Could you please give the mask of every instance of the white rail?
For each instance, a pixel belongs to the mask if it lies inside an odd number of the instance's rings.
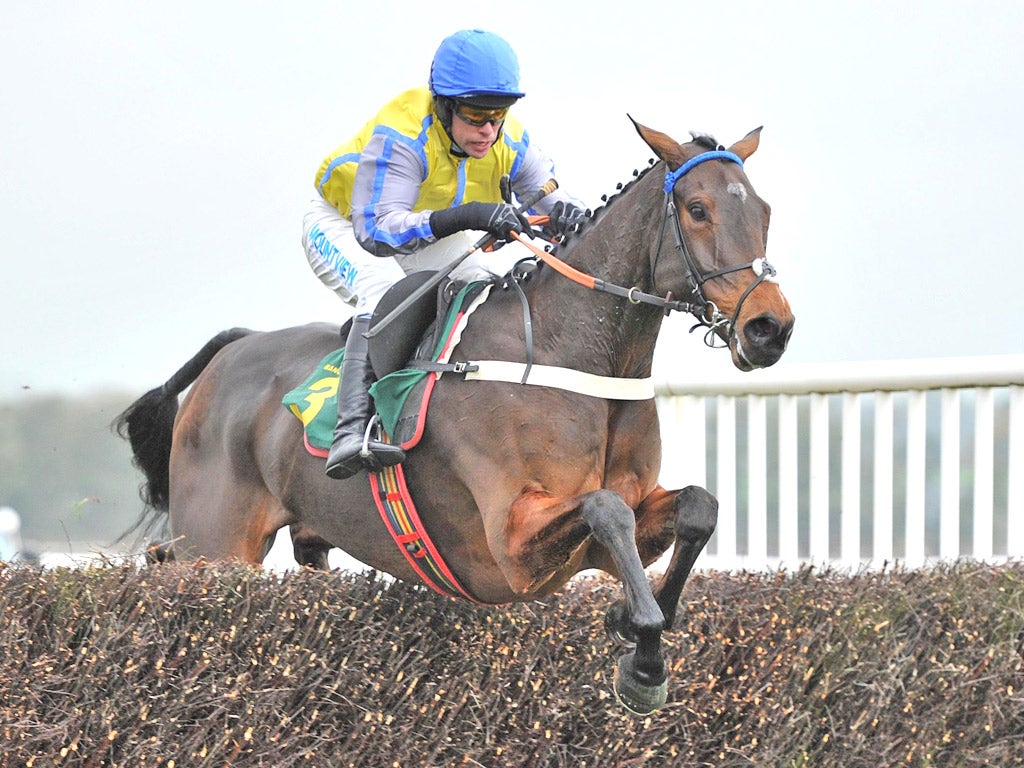
[[[804,561],[844,568],[873,567],[897,560],[912,568],[932,560],[966,557],[987,560],[1024,557],[1024,355],[807,365],[780,365],[777,369],[690,379],[676,376],[657,384],[663,443],[662,482],[667,488],[693,484],[706,485],[720,500],[719,526],[698,567],[727,569],[792,567]]]

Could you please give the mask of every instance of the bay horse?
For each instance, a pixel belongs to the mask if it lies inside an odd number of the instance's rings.
[[[584,569],[599,569],[621,580],[625,593],[604,621],[609,635],[631,648],[619,661],[613,688],[621,701],[634,712],[650,713],[665,703],[667,671],[661,648],[661,632],[671,629],[684,583],[717,523],[717,500],[702,487],[667,490],[658,483],[662,450],[654,394],[630,399],[607,398],[551,386],[465,379],[445,372],[435,386],[422,440],[401,465],[421,518],[440,554],[471,598],[486,605],[543,599]],[[760,127],[726,149],[704,135],[684,144],[634,121],[635,128],[658,158],[597,209],[557,250],[561,268],[540,267],[515,290],[498,290],[470,317],[452,361],[494,359],[523,362],[530,335],[532,365],[567,368],[616,381],[650,379],[655,341],[668,310],[689,311],[742,371],[772,365],[783,356],[795,318],[764,255],[770,208],[753,190],[743,166],[758,146]],[[326,547],[337,546],[364,563],[406,581],[418,576],[383,525],[365,473],[340,482],[325,477],[323,460],[306,452],[299,421],[280,404],[340,342],[338,325],[319,323],[269,332],[227,331],[218,335],[162,386],[146,394],[119,416],[118,431],[132,442],[136,465],[146,474],[147,515],[168,516],[177,559],[262,561],[277,531],[288,524],[309,561],[324,566]],[[643,570],[675,544],[674,553],[659,583],[652,589]],[[591,276],[580,285],[567,280],[566,274]],[[192,385],[179,410],[177,396]],[[533,326],[524,323],[524,302]]]

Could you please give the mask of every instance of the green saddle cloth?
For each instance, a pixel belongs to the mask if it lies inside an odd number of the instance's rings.
[[[332,352],[323,358],[310,376],[298,387],[287,393],[282,399],[282,404],[303,423],[308,444],[314,448],[329,450],[337,420],[337,395],[344,352],[343,348]],[[371,386],[370,391],[385,431],[390,435],[397,434],[399,422],[409,397],[429,372],[415,369],[401,369],[385,376]],[[439,335],[431,360],[436,361],[440,356],[467,300],[475,295],[486,283],[474,282],[463,287],[450,304],[443,330]]]

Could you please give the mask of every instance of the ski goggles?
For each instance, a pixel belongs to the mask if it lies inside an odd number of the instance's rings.
[[[459,118],[468,124],[475,127],[481,127],[489,123],[498,126],[503,122],[509,111],[509,107],[493,108],[484,108],[465,103],[457,102],[454,109]]]

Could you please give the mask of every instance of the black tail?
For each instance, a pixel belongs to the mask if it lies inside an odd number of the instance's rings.
[[[133,453],[133,464],[145,474],[145,481],[140,488],[140,495],[146,506],[139,521],[123,534],[121,538],[141,528],[146,529],[169,509],[169,463],[171,450],[173,425],[178,409],[178,397],[200,374],[219,351],[229,344],[252,333],[249,329],[235,328],[219,333],[204,345],[202,349],[161,386],[150,390],[131,405],[114,420],[113,427],[121,437],[129,440]]]

